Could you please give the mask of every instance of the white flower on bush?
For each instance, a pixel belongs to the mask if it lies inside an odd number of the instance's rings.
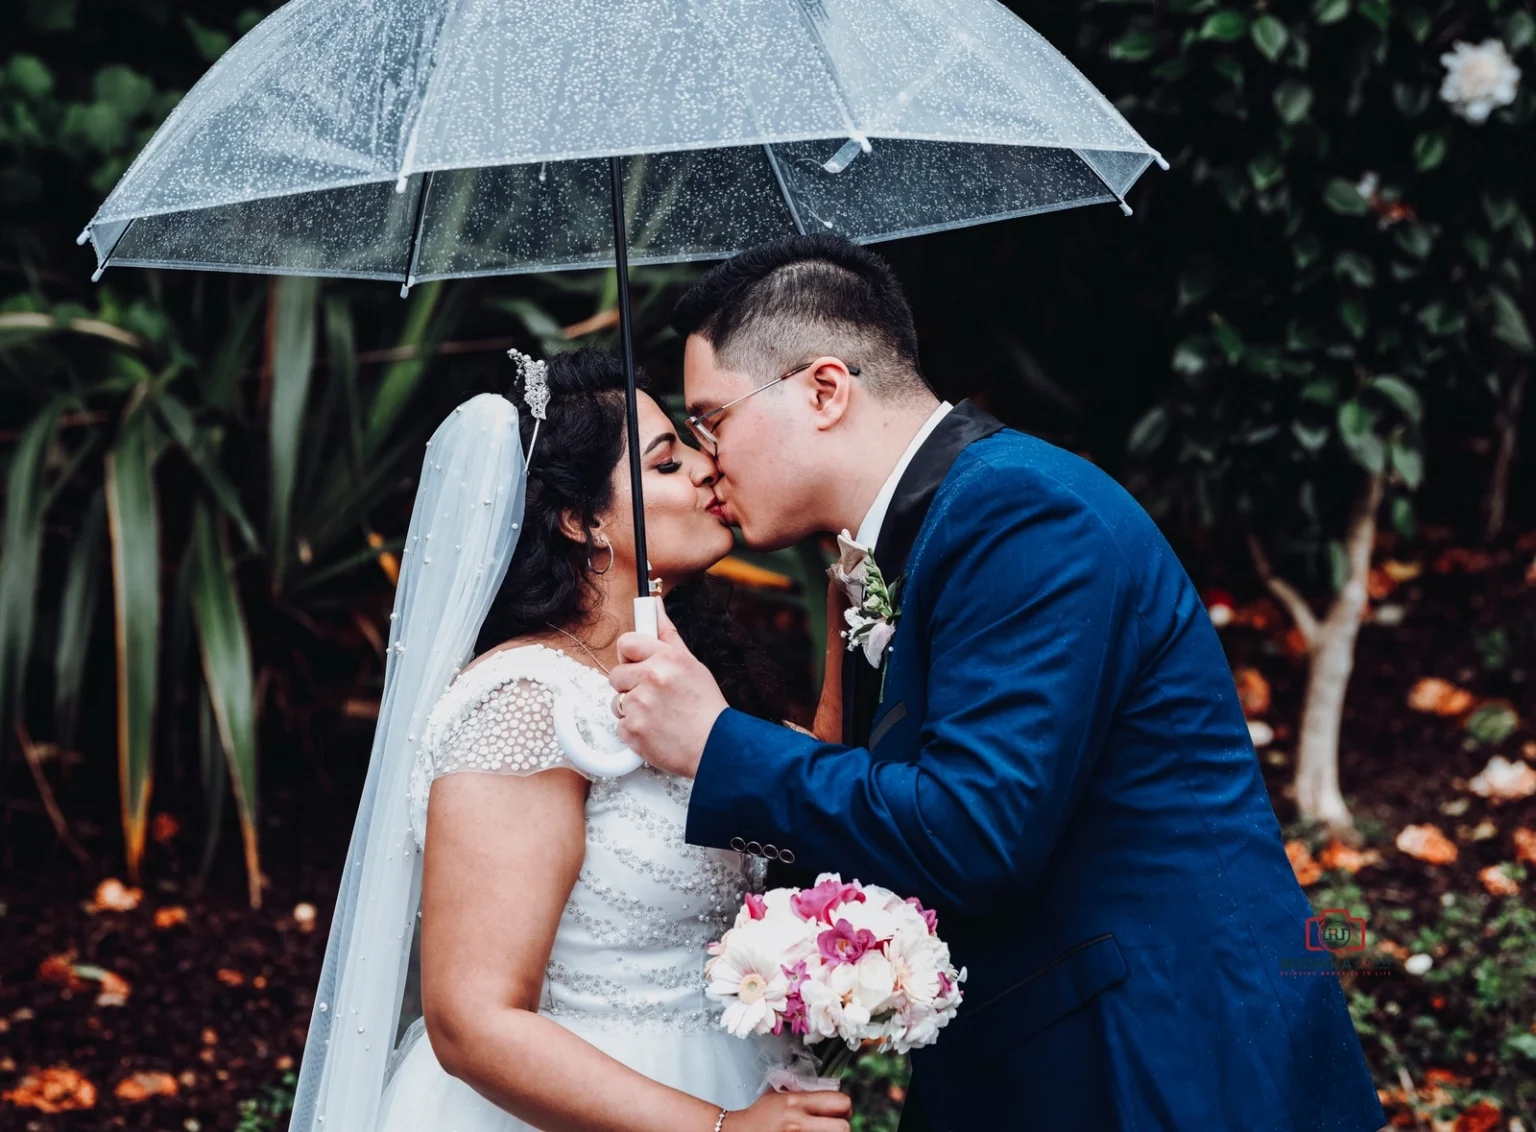
[[[1514,100],[1521,72],[1513,62],[1501,40],[1488,39],[1477,45],[1457,41],[1453,50],[1441,56],[1441,62],[1448,68],[1440,90],[1440,97],[1459,115],[1471,123],[1480,124],[1486,121],[1493,109],[1510,104]]]

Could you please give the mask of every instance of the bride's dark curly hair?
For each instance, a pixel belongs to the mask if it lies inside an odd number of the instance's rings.
[[[546,418],[540,425],[528,473],[525,512],[516,551],[503,584],[482,627],[476,649],[477,655],[511,639],[547,635],[550,625],[574,632],[589,618],[597,592],[592,565],[608,557],[588,533],[584,541],[570,539],[560,525],[566,511],[576,514],[587,531],[613,501],[613,471],[626,455],[624,379],[620,360],[606,351],[583,349],[551,356],[546,365],[550,396]],[[763,650],[751,648],[730,617],[728,586],[703,577],[676,587],[666,598],[666,609],[691,651],[711,669],[729,703],[763,718],[783,719],[788,701],[787,680]],[[505,394],[519,406],[521,436],[525,451],[533,438],[534,418],[523,409],[521,380]],[[649,387],[642,372],[639,386]]]

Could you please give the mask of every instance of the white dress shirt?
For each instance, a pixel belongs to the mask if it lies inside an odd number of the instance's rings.
[[[878,540],[888,508],[903,474],[922,445],[939,423],[954,408],[950,402],[943,401],[933,412],[912,439],[875,498],[860,525],[854,539],[872,552]]]

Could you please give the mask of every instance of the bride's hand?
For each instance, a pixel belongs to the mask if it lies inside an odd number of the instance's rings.
[[[850,1132],[851,1099],[841,1092],[819,1091],[799,1093],[767,1092],[747,1109],[730,1112],[724,1122],[722,1132]]]

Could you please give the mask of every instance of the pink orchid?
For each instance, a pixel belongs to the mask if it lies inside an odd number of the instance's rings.
[[[909,897],[905,902],[911,906],[921,915],[931,934],[937,934],[937,915],[935,911],[929,909],[925,909],[917,897]]]
[[[847,902],[864,902],[866,898],[861,888],[855,883],[844,883],[834,876],[820,882],[813,888],[800,891],[791,896],[791,909],[803,920],[819,920],[824,923],[831,925],[831,909]]]
[[[834,927],[819,934],[817,938],[818,946],[822,958],[831,966],[846,963],[856,963],[867,952],[877,946],[877,938],[870,930],[861,928],[856,931],[846,919],[839,919]]]
[[[767,904],[764,895],[745,893],[745,903],[752,920],[763,920],[767,913]]]
[[[938,970],[938,979],[941,998],[948,998],[952,993],[954,989],[954,984],[943,970]]]

